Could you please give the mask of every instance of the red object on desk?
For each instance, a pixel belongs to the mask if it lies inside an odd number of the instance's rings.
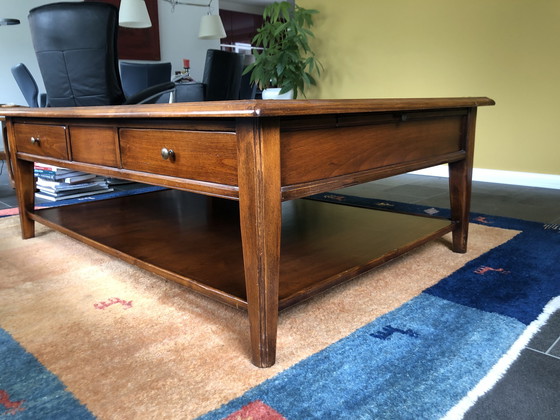
[[[190,68],[190,60],[186,59],[183,59],[183,68]]]

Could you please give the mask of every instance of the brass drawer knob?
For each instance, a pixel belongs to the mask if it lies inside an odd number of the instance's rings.
[[[38,144],[40,142],[40,138],[38,137],[33,137],[33,135],[30,139],[31,143],[34,144]]]
[[[161,149],[161,155],[164,160],[168,160],[173,161],[175,157],[175,154],[173,150],[172,149],[168,149],[164,147],[164,148]]]

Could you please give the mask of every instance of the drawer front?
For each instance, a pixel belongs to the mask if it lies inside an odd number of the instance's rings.
[[[184,178],[230,185],[237,185],[237,152],[236,137],[233,133],[172,130],[121,129],[119,134],[122,164],[123,168],[138,171]],[[173,150],[172,155],[165,160],[162,156],[162,149]]]
[[[403,163],[417,162],[463,150],[461,144],[463,119],[460,115],[451,117],[437,118],[385,124],[298,131],[283,132],[281,157],[282,165],[282,185],[290,185],[352,174]]]
[[[30,154],[55,158],[60,159],[68,159],[68,155],[66,137],[66,126],[34,124],[15,124],[14,126],[16,141],[16,151]]]
[[[118,142],[117,129],[113,127],[99,127],[77,126],[70,126],[69,133],[71,148],[72,160],[76,161],[114,167],[118,167]]]

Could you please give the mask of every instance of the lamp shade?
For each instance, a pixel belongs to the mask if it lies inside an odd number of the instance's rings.
[[[148,28],[152,26],[146,5],[144,0],[122,0],[120,5],[119,16],[119,25],[123,27],[134,28]]]
[[[202,17],[200,25],[199,34],[199,39],[218,39],[226,37],[226,33],[223,24],[219,15],[210,15],[210,14]]]

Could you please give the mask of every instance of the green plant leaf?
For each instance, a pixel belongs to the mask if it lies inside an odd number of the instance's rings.
[[[309,39],[315,36],[310,29],[313,25],[313,16],[320,12],[313,9],[306,9],[287,1],[273,3],[267,6],[263,14],[264,23],[252,40],[253,45],[264,48],[261,52],[253,51],[255,62],[246,68],[243,74],[251,74],[250,79],[252,83],[256,83],[261,89],[271,87],[280,87],[283,93],[293,89],[295,99],[301,91],[304,95],[304,87],[310,85],[316,85],[315,75],[320,76],[323,65],[315,58],[315,54],[309,44]]]

